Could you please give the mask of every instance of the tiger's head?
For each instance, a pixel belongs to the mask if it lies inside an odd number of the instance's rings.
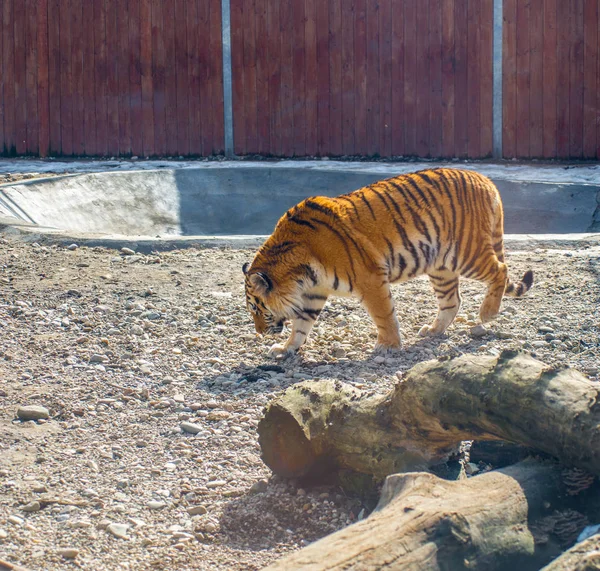
[[[245,263],[242,269],[245,276],[245,290],[247,307],[253,319],[256,331],[261,334],[276,334],[281,333],[285,322],[288,318],[280,303],[277,303],[277,297],[272,280],[266,272],[249,269],[249,263]]]

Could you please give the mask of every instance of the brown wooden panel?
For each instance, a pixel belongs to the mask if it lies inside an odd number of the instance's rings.
[[[380,98],[380,119],[381,125],[380,134],[379,153],[381,156],[390,157],[392,153],[392,131],[391,127],[392,121],[392,107],[391,103],[392,89],[391,47],[392,41],[391,12],[391,6],[392,0],[384,0],[380,2],[379,11],[379,28],[380,44],[379,48],[380,60],[380,80],[379,84]]]
[[[517,103],[516,126],[516,151],[518,157],[529,157],[530,149],[530,123],[529,125],[530,114],[530,6],[528,2],[517,2],[517,56],[516,60],[517,70]]]
[[[330,126],[329,130],[330,136],[330,143],[329,154],[336,156],[342,155],[343,151],[343,127],[341,77],[342,79],[342,8],[343,2],[340,0],[332,0],[328,3],[330,8],[329,13],[330,36],[329,49],[330,71],[329,75],[330,81],[330,90],[329,97],[330,105],[329,114]]]
[[[468,97],[467,101],[468,107],[468,156],[474,158],[480,157],[480,143],[481,121],[480,110],[481,80],[480,55],[481,49],[480,26],[480,4],[481,0],[469,0],[467,9],[468,13],[467,21],[468,25],[467,54],[467,89]]]
[[[73,108],[72,112],[73,120],[72,138],[73,154],[79,156],[85,154],[84,107],[84,98],[83,71],[84,65],[83,52],[83,44],[84,40],[83,31],[83,6],[84,0],[71,0],[71,27],[72,43],[71,48],[72,70],[72,82],[73,92],[72,101]]]
[[[49,131],[50,143],[49,154],[60,154],[61,150],[61,138],[60,89],[60,37],[59,30],[60,0],[48,0],[48,67],[49,117]]]
[[[16,153],[15,124],[14,61],[14,21],[13,0],[4,0],[1,7],[2,9],[2,83],[3,88],[2,92],[4,113],[3,115],[4,125],[4,132],[3,143],[0,149],[4,154],[11,155]]]
[[[430,91],[429,124],[430,131],[429,140],[429,155],[433,157],[440,157],[442,145],[442,0],[430,0],[429,31],[430,75]]]
[[[306,54],[306,127],[305,131],[306,139],[306,154],[309,156],[314,156],[318,154],[317,136],[317,95],[318,91],[317,80],[317,55],[316,32],[316,4],[318,0],[305,0],[305,13],[306,17],[305,30]],[[271,92],[269,97],[273,98]]]
[[[404,126],[405,155],[413,157],[416,153],[416,116],[417,104],[416,79],[418,72],[417,60],[416,21],[416,4],[414,0],[409,0],[405,3],[404,10],[404,114],[403,120]]]
[[[583,0],[570,0],[570,15],[571,19],[570,32],[570,73],[569,114],[570,118],[569,125],[569,158],[583,158],[583,92],[584,80],[583,5]]]
[[[404,42],[403,36],[404,28],[404,2],[392,2],[392,28],[391,32],[392,36],[391,54],[392,76],[391,80],[392,90],[392,145],[391,154],[394,156],[401,156],[405,153],[404,136]]]
[[[213,129],[213,116],[216,112],[211,112],[212,102],[211,77],[211,38],[208,32],[210,28],[211,14],[211,4],[200,0],[198,4],[199,29],[198,33],[199,37],[200,77],[200,99],[201,103],[199,127],[201,131],[202,147],[203,154],[211,154],[214,140]],[[234,130],[239,127],[242,135],[245,133],[244,120],[234,122]],[[244,98],[242,91],[239,111],[241,120],[244,116]],[[243,55],[242,44],[238,44],[238,52]],[[245,145],[245,135],[241,140]],[[243,66],[243,60],[239,64]]]
[[[598,0],[585,0],[584,7],[584,98],[583,121],[583,158],[596,158],[597,142],[596,143],[598,118],[600,114],[600,108],[597,89],[598,73]]]
[[[26,7],[24,2],[17,0],[14,4],[14,87],[15,113],[15,144],[17,154],[21,155],[26,153],[27,149],[27,99],[26,94],[27,90],[26,77]]]
[[[94,34],[95,19],[94,18],[94,2],[82,1],[82,29],[83,49],[82,56],[85,63],[83,67],[83,91],[82,96],[84,104],[83,111],[83,122],[84,144],[83,153],[89,155],[97,155],[96,99],[97,95],[95,87],[95,57]]]
[[[3,55],[4,45],[4,40],[3,40],[5,31],[4,22],[4,6],[2,2],[0,2],[0,155],[7,152],[5,151],[6,145],[4,127],[4,89],[5,91],[3,72],[3,64],[4,60]]]
[[[561,158],[567,158],[569,154],[569,91],[570,69],[570,52],[569,48],[570,40],[570,8],[568,0],[557,0],[557,138],[557,156]]]
[[[37,49],[37,18],[33,17],[37,10],[37,0],[24,0],[26,17],[24,31],[25,35],[26,53],[26,96],[27,100],[26,133],[26,152],[29,154],[37,154],[39,147],[39,125],[38,106]]]
[[[493,0],[482,0],[481,5],[480,28],[480,81],[481,85],[480,92],[480,157],[491,157],[493,150]]]
[[[367,134],[369,127],[367,124],[367,94],[368,90],[367,79],[367,62],[366,58],[367,50],[366,21],[366,0],[355,0],[354,9],[354,77],[355,84],[354,111],[355,120],[354,135],[354,149],[353,154],[364,155],[367,151]]]
[[[231,11],[230,15],[231,21],[231,49],[232,71],[232,102],[234,149],[235,154],[244,154],[246,147],[245,93],[244,40],[244,16],[243,12],[244,0],[230,0]],[[202,85],[206,87],[206,68],[207,64],[204,60]],[[200,0],[201,6],[206,3]],[[282,76],[285,71],[282,67]]]
[[[202,54],[199,47],[201,35],[206,36],[200,28],[197,0],[193,0],[186,3],[186,19],[188,52],[189,56],[187,70],[189,81],[189,153],[195,156],[203,155],[201,111],[202,104],[200,72],[200,60],[206,56],[206,51]],[[176,97],[172,87],[174,72],[173,66],[168,63],[174,60],[175,42],[174,38],[175,30],[173,25],[174,19],[170,8],[165,5],[165,39],[167,63],[166,78],[166,105],[167,127],[167,151],[169,155],[174,154],[176,132],[169,118],[175,115]]]
[[[188,113],[189,105],[189,85],[187,68],[188,52],[186,22],[185,0],[175,0],[175,60],[177,88],[177,117],[176,121],[177,125],[177,152],[181,155],[187,155],[189,152],[189,117]],[[164,93],[165,87],[163,83],[161,87],[163,96],[163,107],[157,111],[164,114]],[[164,55],[164,41],[161,46]],[[157,154],[161,153],[160,149],[156,149]],[[155,105],[155,115],[157,110]],[[175,118],[169,118],[170,121]],[[164,80],[164,72],[162,76]]]
[[[246,137],[245,153],[255,153],[257,148],[257,93],[256,70],[256,48],[255,25],[255,0],[245,0],[243,16],[244,16],[244,78],[245,87],[244,98],[245,103]],[[293,129],[290,125],[289,133],[290,139],[293,135]],[[293,68],[290,62],[290,70]],[[291,125],[293,125],[293,120],[291,120]]]
[[[131,119],[130,96],[131,90],[129,72],[129,6],[127,0],[118,0],[117,5],[117,51],[118,108],[118,118],[119,132],[118,137],[119,155],[124,156],[128,156],[132,154],[131,149]]]
[[[95,115],[96,121],[96,153],[101,156],[106,156],[108,153],[108,111],[107,88],[108,66],[107,61],[108,57],[106,39],[106,9],[105,0],[94,0],[94,50],[95,72],[95,84],[96,90],[95,103],[96,111]]]
[[[421,0],[416,3],[417,7],[416,16],[416,28],[417,32],[416,43],[416,79],[416,155],[423,157],[429,156],[429,138],[430,132],[429,115],[430,84],[429,39],[429,0]]]
[[[140,12],[140,0],[128,0],[129,14],[129,55],[130,109],[131,131],[131,154],[134,156],[143,156],[143,128],[142,95],[141,59]]]
[[[222,154],[224,150],[224,110],[223,87],[222,79],[223,75],[221,33],[222,26],[221,7],[220,0],[210,0],[210,16],[208,33],[210,37],[210,45],[209,49],[210,61],[210,74],[211,102],[210,107],[206,109],[206,116],[210,118],[212,135],[210,140],[211,144],[208,154]]]
[[[268,38],[267,55],[269,64],[268,69],[268,83],[270,107],[269,116],[270,155],[281,156],[281,134],[280,130],[281,112],[281,60],[280,37],[280,2],[272,0],[268,2],[267,11],[267,34]],[[317,69],[313,71],[315,86],[317,81]],[[316,37],[315,39],[315,59],[316,57]],[[315,143],[317,136],[315,123]],[[313,16],[316,24],[316,12]]]
[[[290,0],[292,7],[292,16],[294,24],[292,31],[292,56],[293,100],[293,131],[292,135],[293,143],[293,156],[304,156],[306,152],[306,142],[305,138],[306,120],[306,55],[304,42],[305,32],[305,11],[304,0]]]
[[[143,144],[143,155],[152,157],[155,153],[154,128],[153,93],[152,58],[152,19],[151,0],[140,0],[140,57],[142,100],[142,122]]]
[[[317,115],[317,143],[319,155],[327,155],[331,152],[330,133],[330,66],[329,59],[330,55],[329,44],[330,23],[329,18],[329,3],[325,2],[317,2],[316,7],[317,62],[317,88],[318,92]],[[280,74],[282,78],[283,70]]]
[[[530,148],[528,156],[538,158],[543,157],[543,93],[544,89],[543,74],[544,63],[543,59],[544,31],[543,25],[544,7],[544,0],[531,0],[530,9],[530,123]]]
[[[355,12],[354,0],[346,0],[341,7],[341,98],[342,120],[342,154],[347,155],[352,155],[355,151],[355,97],[354,52],[353,48],[354,44],[354,18]]]
[[[543,157],[548,158],[555,158],[557,153],[557,0],[544,0],[543,47],[543,93],[542,97],[543,113]]]
[[[71,12],[71,0],[61,0],[60,5],[60,41],[59,45],[61,62],[60,75],[61,132],[61,154],[69,156],[73,154],[73,95],[72,72],[73,64],[71,50],[72,39]]]
[[[270,147],[270,125],[269,114],[270,110],[269,89],[269,63],[267,57],[267,47],[268,43],[267,32],[267,6],[268,0],[256,0],[255,7],[256,45],[255,43],[256,64],[257,114],[257,143],[256,152],[262,155],[268,154]],[[296,26],[303,29],[299,21]],[[304,40],[302,46],[304,50]]]
[[[454,85],[455,77],[455,60],[454,56],[455,48],[454,19],[454,0],[442,0],[442,106],[441,110],[442,120],[442,141],[441,154],[445,157],[450,157],[454,156],[454,129],[455,107]]]
[[[39,127],[39,147],[38,152],[41,157],[46,157],[49,153],[49,84],[48,86],[49,72],[48,49],[49,48],[48,29],[48,0],[39,0],[37,11],[37,55],[38,97]],[[0,19],[2,16],[2,10],[0,10]],[[2,48],[2,42],[0,42],[0,51]],[[0,150],[4,145],[0,143]],[[3,60],[0,56],[0,65]],[[2,26],[0,23],[0,30]]]
[[[597,65],[597,96],[596,121],[596,160],[600,160],[600,5],[598,8],[598,21],[597,19],[599,34],[598,32]]]
[[[469,123],[468,90],[468,0],[456,0],[455,5],[455,17],[454,21],[455,33],[455,96],[456,100],[455,109],[455,156],[462,158],[468,158],[468,127]]]
[[[152,29],[151,34],[152,58],[152,86],[154,129],[154,154],[158,156],[165,156],[167,147],[166,138],[166,121],[167,123],[165,96],[166,86],[165,77],[166,71],[165,36],[162,0],[153,0],[151,6]],[[186,35],[185,30],[185,25],[181,28],[181,24],[185,21],[184,16],[178,15],[182,7],[174,0],[178,31],[177,36],[179,43],[177,52],[178,56],[185,48]],[[180,57],[170,64],[176,68],[178,79],[182,74]],[[179,118],[171,118],[179,128],[181,124]],[[177,147],[181,142],[178,136]]]
[[[517,44],[516,37],[516,8],[517,0],[504,0],[503,5],[503,94],[502,98],[503,108],[503,134],[502,141],[504,158],[514,158],[517,152],[516,145],[516,114],[517,110],[516,99],[516,79],[517,75],[516,48]]]

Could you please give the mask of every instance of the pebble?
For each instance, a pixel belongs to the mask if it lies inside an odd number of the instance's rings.
[[[266,491],[268,487],[268,484],[266,480],[259,480],[252,485],[250,489],[250,494],[262,493]]]
[[[73,243],[68,246],[67,247],[68,250],[73,251],[79,248],[78,244],[74,243]]]
[[[7,518],[7,520],[8,522],[14,525],[21,525],[24,523],[24,519],[14,515],[12,515]]]
[[[131,249],[126,247],[122,247],[120,250],[120,251],[123,255],[130,256],[134,255],[135,253],[135,251]]]
[[[203,428],[201,425],[193,423],[186,421],[185,421],[180,424],[181,431],[192,434],[197,434],[203,430]]]
[[[80,550],[76,548],[62,548],[57,551],[57,554],[65,559],[73,559],[77,558],[80,552]]]
[[[107,532],[111,534],[115,537],[123,539],[129,539],[127,533],[130,527],[130,526],[126,524],[114,523],[110,523],[106,528]]]
[[[542,326],[538,327],[538,332],[541,333],[553,333],[556,331],[551,327],[545,326]]]
[[[166,502],[150,500],[147,504],[148,507],[153,510],[159,510],[167,506]]]
[[[17,417],[21,420],[25,421],[32,420],[49,419],[49,410],[43,406],[35,405],[29,405],[27,406],[22,406],[18,407],[17,412]]]
[[[37,501],[33,501],[23,506],[22,509],[24,512],[31,513],[40,511],[41,507],[41,503]]]
[[[469,333],[471,337],[476,338],[481,338],[485,336],[488,332],[482,324],[478,324],[471,328]]]
[[[192,506],[186,509],[187,513],[191,516],[199,515],[203,515],[207,513],[208,511],[206,507],[202,505],[195,505],[197,506]]]
[[[215,481],[208,482],[205,486],[210,489],[221,487],[226,485],[228,481],[222,480],[213,480]]]

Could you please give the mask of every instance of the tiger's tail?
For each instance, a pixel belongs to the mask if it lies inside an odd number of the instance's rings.
[[[515,283],[508,279],[504,294],[505,296],[514,297],[521,297],[532,287],[534,279],[533,270],[527,270],[520,282]],[[493,236],[493,248],[499,262],[504,263],[503,226],[503,211],[500,206],[496,214]]]

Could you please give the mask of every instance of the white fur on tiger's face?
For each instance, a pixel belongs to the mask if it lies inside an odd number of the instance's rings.
[[[279,221],[273,233],[259,250],[251,264],[244,264],[246,302],[258,333],[280,333],[286,320],[291,321],[291,333],[286,343],[273,346],[269,354],[280,357],[295,351],[303,344],[330,295],[359,297],[378,329],[377,349],[399,348],[402,343],[390,289],[390,284],[406,281],[422,274],[428,275],[438,301],[438,314],[432,324],[422,326],[420,335],[442,334],[454,319],[460,307],[459,277],[476,279],[487,285],[487,292],[480,309],[481,323],[487,323],[497,315],[503,295],[522,296],[533,284],[533,273],[529,270],[517,284],[509,281],[503,246],[503,210],[498,190],[488,178],[472,171],[445,168],[426,170],[381,181],[337,198],[317,197],[308,198],[286,212]]]

